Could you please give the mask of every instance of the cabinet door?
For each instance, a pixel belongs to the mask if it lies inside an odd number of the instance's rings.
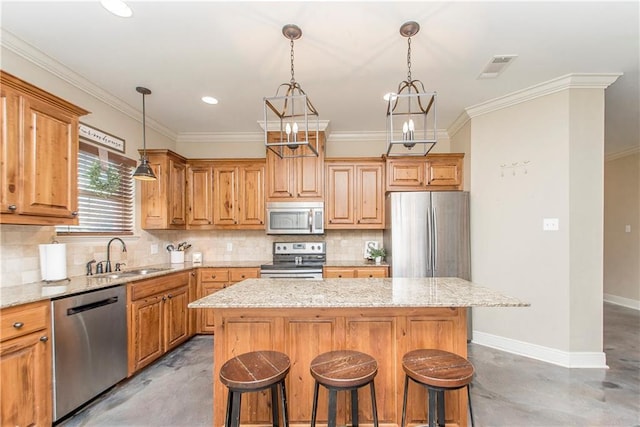
[[[318,156],[313,155],[312,151],[307,146],[301,146],[297,149],[302,151],[307,157],[302,157],[296,158],[296,168],[295,172],[296,190],[296,198],[320,200],[323,198],[324,178],[324,145],[322,140],[318,145]]]
[[[187,169],[187,180],[188,210],[187,215],[189,227],[204,228],[213,224],[213,168],[210,166],[195,166],[190,165]]]
[[[170,224],[173,226],[184,226],[186,223],[186,199],[185,195],[186,179],[186,165],[183,163],[175,161],[171,158],[169,166],[169,214]]]
[[[462,179],[462,158],[458,157],[453,157],[449,158],[435,159],[428,161],[428,186],[447,187],[441,189],[446,189],[457,190],[461,189]]]
[[[266,196],[267,200],[276,199],[290,199],[294,197],[295,180],[294,175],[294,159],[290,158],[280,158],[274,153],[267,148],[266,155]],[[283,150],[289,150],[286,146]]]
[[[387,159],[387,191],[401,190],[410,191],[419,191],[425,189],[426,175],[426,159]]]
[[[238,198],[237,202],[238,212],[238,224],[248,226],[257,226],[264,229],[265,210],[264,183],[265,168],[264,164],[256,164],[254,165],[246,165],[239,168]]]
[[[3,85],[0,89],[0,176],[1,183],[0,194],[0,213],[16,213],[18,209],[20,189],[19,178],[20,152],[19,154],[20,136],[20,107],[21,99],[18,93]]]
[[[149,165],[158,179],[151,181],[143,181],[140,183],[141,195],[141,227],[144,229],[165,229],[167,221],[166,214],[167,206],[167,202],[166,198],[167,188],[166,178],[168,171],[166,167],[168,163],[164,156],[158,155],[148,155]]]
[[[24,191],[22,204],[18,207],[21,214],[67,218],[76,218],[73,223],[77,224],[77,175],[78,137],[78,118],[43,102],[24,97],[23,147],[22,170]]]
[[[45,331],[40,331],[0,343],[0,375],[4,392],[2,396],[0,410],[2,426],[50,426],[52,421],[51,394],[52,385],[51,362],[51,344]]]
[[[199,332],[206,334],[213,334],[215,330],[214,315],[214,309],[200,309],[201,316]],[[200,298],[210,295],[228,286],[228,282],[206,282],[201,284],[201,293]]]
[[[327,214],[326,228],[333,228],[340,225],[352,225],[355,223],[354,218],[354,168],[352,164],[336,163],[327,164],[326,171],[327,175],[327,194],[325,210]]]
[[[214,205],[213,209],[214,215],[214,225],[235,225],[237,222],[235,203],[237,191],[237,187],[238,171],[236,167],[230,166],[215,166],[213,171],[214,173],[213,179],[214,189]]]
[[[359,226],[365,226],[368,228],[384,228],[384,211],[383,166],[380,162],[379,164],[368,164],[356,165],[355,200],[355,205],[357,214],[356,223]]]
[[[136,371],[152,362],[164,354],[163,302],[161,296],[154,296],[141,300],[133,301],[131,305],[132,319],[131,325],[133,338],[133,349],[129,349],[134,353],[129,355],[133,358],[133,371]]]
[[[171,350],[189,338],[188,310],[189,290],[188,286],[183,286],[169,291],[164,298],[165,322],[165,351]]]

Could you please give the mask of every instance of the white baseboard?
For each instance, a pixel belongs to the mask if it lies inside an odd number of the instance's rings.
[[[604,352],[569,352],[511,339],[473,330],[473,343],[489,347],[553,364],[569,368],[594,368],[607,369],[606,360],[606,356]]]
[[[640,301],[632,299],[614,295],[605,293],[603,296],[603,300],[606,302],[625,307],[637,310],[640,310]]]

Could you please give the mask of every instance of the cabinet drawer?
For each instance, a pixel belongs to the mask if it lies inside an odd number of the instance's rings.
[[[211,268],[209,269],[202,269],[199,271],[200,277],[201,282],[229,282],[229,273],[228,269],[219,269]]]
[[[238,282],[246,279],[253,278],[259,278],[259,269],[249,268],[233,268],[229,270],[230,272],[230,282]]]
[[[330,267],[324,269],[323,276],[325,278],[355,278],[355,270],[352,268],[338,268]]]
[[[373,267],[357,268],[354,275],[358,278],[386,278],[388,275],[388,268],[385,266],[378,267]]]
[[[145,298],[162,293],[174,288],[188,284],[189,278],[189,272],[182,272],[180,273],[147,279],[133,283],[131,291],[131,300],[133,301]]]
[[[0,340],[3,341],[24,335],[47,328],[49,324],[50,302],[44,301],[31,304],[22,305],[3,309],[0,313],[0,321],[1,329]]]

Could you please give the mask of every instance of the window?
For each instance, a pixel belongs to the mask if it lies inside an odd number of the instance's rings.
[[[79,226],[56,226],[57,234],[65,235],[96,234],[133,234],[134,191],[135,187],[132,175],[136,162],[123,156],[110,152],[107,159],[101,158],[97,147],[80,141],[78,160],[78,186]],[[101,148],[100,151],[107,152]]]

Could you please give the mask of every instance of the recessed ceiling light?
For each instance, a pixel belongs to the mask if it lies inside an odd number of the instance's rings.
[[[218,100],[216,98],[209,96],[204,96],[201,98],[203,102],[213,105],[218,104]]]
[[[132,10],[124,1],[120,0],[101,0],[100,2],[103,7],[116,16],[123,17],[127,18],[132,16],[133,14]]]

